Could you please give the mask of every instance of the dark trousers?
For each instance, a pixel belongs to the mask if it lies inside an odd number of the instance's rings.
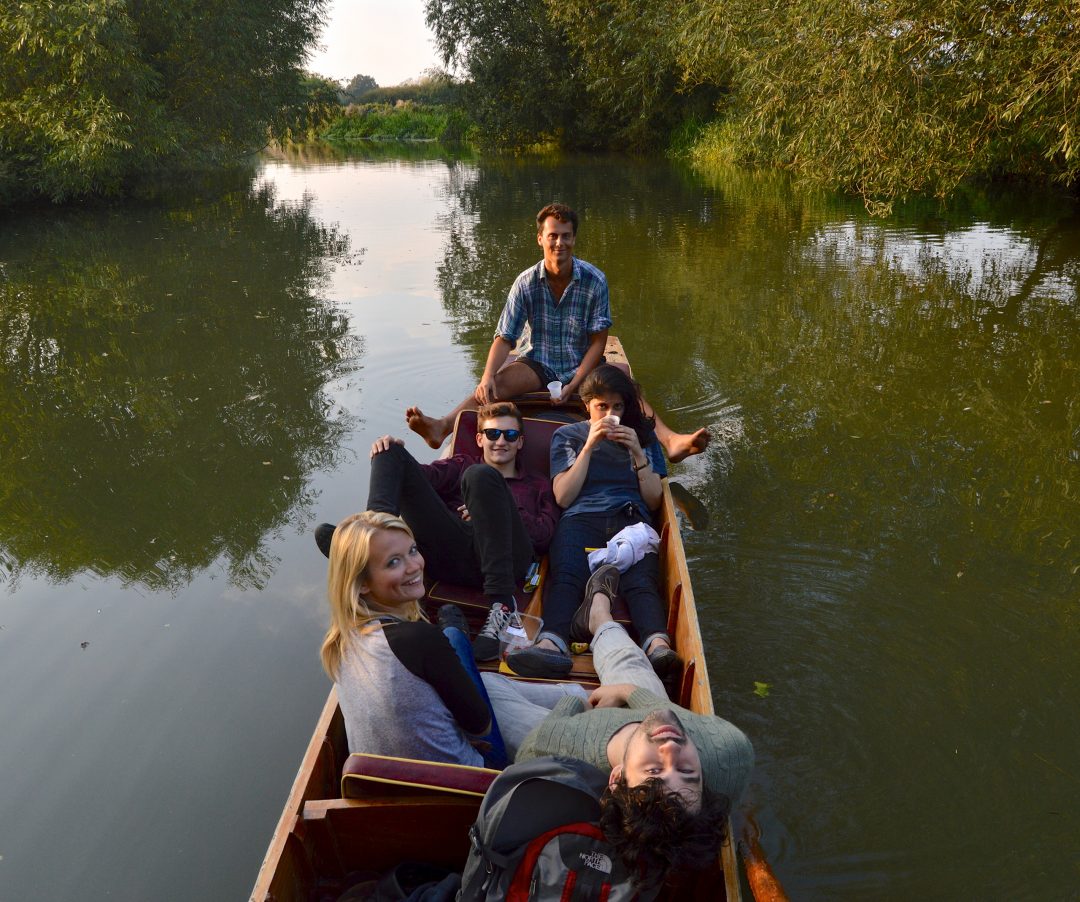
[[[602,548],[620,529],[643,520],[633,508],[628,505],[613,511],[563,516],[559,522],[550,548],[548,579],[543,598],[544,631],[555,633],[565,642],[569,640],[569,629],[573,614],[583,601],[584,589],[590,574],[585,548]],[[627,602],[632,622],[642,641],[657,633],[666,634],[667,617],[659,586],[659,563],[657,554],[648,554],[620,577],[619,593]]]
[[[512,595],[519,579],[524,576],[533,558],[532,544],[505,480],[497,470],[487,464],[475,464],[464,471],[461,483],[461,493],[471,519],[467,521],[448,507],[428,482],[420,465],[404,447],[395,444],[371,459],[368,508],[401,516],[413,531],[429,575],[439,579],[480,588],[488,595]]]

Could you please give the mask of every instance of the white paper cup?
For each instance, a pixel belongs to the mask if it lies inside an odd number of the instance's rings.
[[[611,414],[606,416],[602,420],[602,422],[609,426],[613,426],[612,427],[620,425],[620,417],[617,415]]]
[[[534,645],[543,625],[543,620],[538,617],[514,612],[510,617],[509,621],[499,634],[500,646],[500,655],[504,661],[509,653]]]
[[[552,401],[557,401],[561,398],[563,387],[563,385],[560,381],[556,380],[546,384]]]

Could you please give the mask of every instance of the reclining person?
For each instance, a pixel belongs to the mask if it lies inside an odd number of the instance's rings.
[[[411,528],[431,574],[436,578],[482,589],[490,608],[489,618],[472,644],[477,661],[497,659],[499,651],[498,633],[515,607],[514,590],[535,556],[546,552],[560,515],[548,480],[542,475],[523,471],[518,456],[524,443],[522,414],[513,403],[494,403],[479,409],[476,441],[483,454],[483,464],[474,463],[471,457],[460,455],[420,465],[404,447],[401,439],[386,435],[372,443],[368,509],[400,515]],[[334,526],[324,523],[316,529],[316,541],[324,554],[328,554]]]
[[[573,693],[555,694],[556,686],[524,683],[493,673],[481,674],[509,753],[516,762],[547,755],[575,757],[610,773],[610,783],[601,802],[601,826],[629,865],[652,877],[696,860],[707,861],[718,852],[727,815],[745,789],[754,761],[753,748],[741,730],[719,717],[694,713],[671,703],[644,652],[611,616],[611,600],[616,594],[619,575],[615,566],[605,565],[592,574],[583,603],[574,615],[575,633],[590,633],[595,667],[602,685],[585,701]]]
[[[568,398],[596,366],[602,363],[611,319],[608,287],[605,275],[598,268],[573,256],[579,218],[576,212],[560,202],[544,206],[536,216],[537,241],[543,251],[543,259],[519,275],[510,290],[490,348],[482,378],[475,391],[444,417],[430,417],[414,406],[406,409],[407,424],[433,448],[439,448],[449,434],[459,411],[543,389],[551,382],[562,382],[561,398]],[[649,407],[648,414],[655,417],[655,430],[670,460],[677,461],[706,449],[711,436],[706,427],[687,434],[675,433]],[[503,366],[527,324],[530,338],[515,361]]]

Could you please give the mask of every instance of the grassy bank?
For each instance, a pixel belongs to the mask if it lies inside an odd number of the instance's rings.
[[[456,109],[443,106],[427,106],[411,103],[401,103],[393,106],[386,104],[373,104],[351,105],[320,136],[327,141],[342,143],[365,140],[435,140],[451,144],[464,142],[469,125],[465,114]]]

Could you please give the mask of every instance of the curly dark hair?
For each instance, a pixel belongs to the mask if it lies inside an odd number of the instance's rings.
[[[682,796],[668,789],[662,781],[654,778],[630,788],[623,778],[606,790],[601,800],[600,827],[622,861],[643,890],[659,887],[671,872],[705,869],[716,860],[724,838],[731,805],[728,796],[703,789],[701,809],[695,813],[689,811]]]
[[[581,383],[578,392],[583,402],[587,405],[592,398],[612,394],[620,396],[625,404],[620,423],[635,430],[643,448],[654,439],[655,418],[645,415],[641,400],[640,386],[620,368],[610,364],[602,364],[590,372]]]

